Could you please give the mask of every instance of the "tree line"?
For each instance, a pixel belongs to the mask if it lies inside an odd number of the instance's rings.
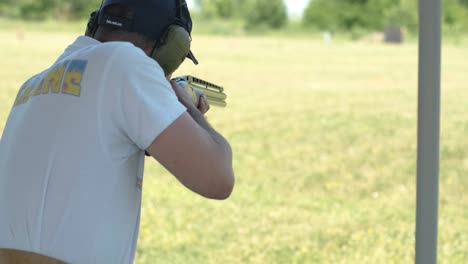
[[[52,19],[65,20],[76,20],[89,17],[90,12],[98,7],[98,0],[69,0],[65,1],[61,0],[1,0],[0,5],[0,17],[12,18],[30,20],[40,20],[52,18]]]
[[[381,30],[387,26],[397,26],[405,28],[409,31],[416,31],[418,26],[418,0],[310,0],[304,12],[300,22],[303,27],[315,30],[337,32],[355,30],[364,30],[368,31]],[[243,20],[247,28],[257,27],[282,28],[288,25],[287,11],[283,0],[195,0],[202,18],[239,19]],[[468,32],[468,0],[442,0],[443,8],[443,24],[447,28]]]
[[[311,0],[304,11],[300,23],[303,27],[315,30],[336,32],[340,31],[361,30],[381,30],[386,26],[398,26],[403,27],[410,31],[416,31],[418,20],[418,0]],[[196,19],[211,20],[241,21],[245,28],[277,29],[286,28],[290,20],[287,13],[287,8],[283,0],[195,0],[196,6],[192,12]],[[0,17],[7,17],[34,20],[49,18],[68,20],[73,20],[87,18],[90,12],[98,7],[100,0],[1,0],[0,5]],[[468,32],[468,0],[442,0],[443,6],[443,21],[444,27],[460,31]]]
[[[309,3],[304,15],[303,23],[307,26],[323,30],[337,31],[344,30],[364,29],[371,30],[380,30],[387,26],[398,26],[403,27],[410,31],[416,31],[418,26],[418,0],[314,0]],[[443,23],[444,27],[460,30],[468,31],[468,0],[442,0],[443,8]]]

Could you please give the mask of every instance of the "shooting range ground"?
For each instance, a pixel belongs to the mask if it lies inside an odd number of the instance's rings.
[[[148,159],[145,171],[141,226],[136,263],[391,263],[412,263],[414,259],[415,228],[417,105],[417,42],[409,42],[399,45],[365,42],[335,41],[325,46],[322,39],[299,37],[208,36],[194,36],[193,50],[200,62],[199,67],[186,63],[175,75],[189,74],[223,86],[227,96],[227,108],[211,108],[207,119],[232,143],[237,181],[233,195],[226,201],[209,201],[190,192],[156,163]],[[468,255],[468,123],[468,42],[444,44],[442,55],[442,87],[440,190],[438,263],[468,263]],[[79,32],[26,31],[19,34],[12,28],[0,31],[0,131],[2,131],[19,87],[26,78],[51,64]]]

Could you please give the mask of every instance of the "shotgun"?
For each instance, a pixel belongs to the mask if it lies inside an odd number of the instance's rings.
[[[198,105],[198,101],[201,94],[205,95],[209,104],[212,105],[222,107],[226,107],[227,103],[226,102],[227,95],[223,92],[224,88],[220,86],[190,75],[186,75],[180,76],[174,78],[177,84],[186,90],[190,94],[195,105]]]

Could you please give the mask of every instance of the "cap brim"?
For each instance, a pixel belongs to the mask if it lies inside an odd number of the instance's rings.
[[[188,58],[196,65],[198,65],[199,64],[197,59],[196,59],[194,55],[190,50],[188,54],[187,53],[187,58]]]

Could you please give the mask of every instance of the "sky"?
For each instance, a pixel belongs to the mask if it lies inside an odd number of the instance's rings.
[[[284,1],[286,4],[288,9],[288,13],[292,16],[301,16],[302,12],[307,5],[307,2],[308,4],[309,0],[284,0]],[[187,0],[189,7],[192,7],[194,4],[194,0]]]

